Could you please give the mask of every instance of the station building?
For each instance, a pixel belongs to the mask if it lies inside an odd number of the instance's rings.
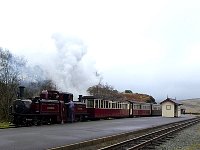
[[[181,103],[175,99],[169,98],[167,98],[167,99],[163,101],[160,103],[162,107],[162,117],[180,117],[181,115],[181,107],[182,103]]]

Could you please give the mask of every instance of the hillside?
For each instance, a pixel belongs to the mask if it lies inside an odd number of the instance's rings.
[[[180,100],[183,104],[182,108],[185,108],[186,109],[186,113],[200,113],[200,98],[195,98],[197,99],[192,99]]]
[[[134,93],[123,93],[122,96],[123,94],[123,99],[126,100],[132,100],[140,102],[149,102],[154,103],[155,101],[155,99],[151,96],[146,94]]]

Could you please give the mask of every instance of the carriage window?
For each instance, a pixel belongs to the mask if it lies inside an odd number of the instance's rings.
[[[111,108],[111,103],[109,101],[109,108]]]
[[[127,108],[128,104],[125,104],[123,105],[124,109],[127,109],[128,107]]]
[[[161,108],[158,104],[156,107],[156,110],[161,110]]]
[[[134,105],[134,109],[141,109],[140,105],[136,105],[138,104]]]
[[[95,100],[95,108],[98,108],[98,100]]]
[[[138,109],[138,105],[134,105],[134,108],[137,109]]]
[[[94,108],[94,101],[92,100],[87,100],[87,107],[90,108]]]
[[[157,106],[152,107],[155,109],[153,110],[159,110],[159,107]]]
[[[103,102],[104,101],[100,100],[101,106],[102,109],[103,107]]]
[[[122,104],[120,102],[120,109],[122,109]]]
[[[115,104],[117,103],[112,103],[112,108],[115,108]]]
[[[109,108],[108,103],[108,101],[106,101],[106,105],[105,108]]]
[[[146,110],[149,109],[147,105],[143,105],[142,108],[142,109]]]

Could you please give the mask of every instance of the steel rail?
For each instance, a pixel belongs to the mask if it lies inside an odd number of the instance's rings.
[[[178,128],[167,132],[155,137],[152,139],[148,140],[144,142],[129,148],[126,150],[137,150],[146,146],[150,144],[154,144],[152,143],[155,142],[159,140],[159,139],[163,139],[163,138],[167,137],[167,136],[177,132],[178,131],[183,129],[187,127],[196,123],[198,122],[195,121],[191,123],[189,123],[181,127],[178,127]]]
[[[159,140],[157,139],[162,139],[168,135],[169,135],[180,130],[189,126],[189,125],[193,125],[195,123],[199,122],[200,120],[199,118],[197,118],[190,120],[185,120],[184,122],[178,123],[174,123],[177,125],[173,125],[169,127],[162,129],[149,133],[142,135],[138,137],[134,138],[115,144],[105,147],[104,147],[98,150],[115,150],[122,149],[135,150],[140,149],[145,146],[150,144],[154,141]]]

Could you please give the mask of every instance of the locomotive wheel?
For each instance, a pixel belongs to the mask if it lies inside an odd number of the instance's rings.
[[[83,117],[84,116],[80,115],[79,120],[81,123],[83,121]]]
[[[14,116],[13,121],[13,125],[14,123],[17,128],[19,125],[19,117],[18,116]]]
[[[41,121],[40,118],[36,117],[33,119],[33,124],[36,126],[40,126],[41,125]]]
[[[81,122],[83,120],[83,116],[81,114],[79,117],[79,115],[75,117],[75,121]]]

